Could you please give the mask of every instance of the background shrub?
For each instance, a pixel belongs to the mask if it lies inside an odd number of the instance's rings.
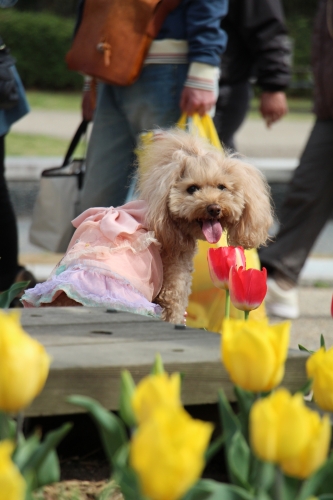
[[[77,0],[20,0],[14,9],[0,9],[0,33],[16,58],[19,72],[26,88],[33,88],[55,90],[69,90],[80,89],[82,84],[82,77],[67,69],[64,58],[70,46],[74,27]],[[317,0],[283,0],[283,4],[290,36],[293,43],[293,81],[289,93],[296,95],[311,95],[311,84],[310,55],[313,20],[317,6]]]
[[[14,9],[0,9],[0,35],[11,50],[12,55],[16,58],[18,70],[26,88],[65,90],[78,89],[82,87],[82,77],[76,73],[67,69],[65,61],[65,55],[70,48],[74,24],[74,20],[61,17],[48,13],[20,12]]]

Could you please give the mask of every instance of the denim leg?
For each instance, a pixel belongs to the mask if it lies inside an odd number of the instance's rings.
[[[122,108],[132,128],[133,132],[137,135],[144,131],[159,127],[165,128],[173,126],[177,122],[180,117],[180,110],[179,105],[181,93],[187,76],[188,64],[183,64],[179,65],[173,64],[152,64],[144,67],[139,79],[132,86],[117,88],[119,99],[122,103]]]
[[[100,85],[99,93],[93,128],[87,152],[87,167],[84,184],[81,194],[81,210],[95,206],[117,206],[124,203],[133,172],[134,150],[138,136],[141,132],[158,127],[166,128],[175,124],[180,116],[179,102],[181,93],[187,74],[188,65],[166,65],[157,64],[145,66],[138,80],[133,84],[127,87],[112,86],[104,84]]]
[[[135,143],[135,136],[132,132],[127,119],[120,108],[115,96],[114,87],[106,84],[100,84],[97,104],[92,131],[88,146],[85,177],[80,199],[80,211],[96,206],[118,206],[122,204],[126,196],[129,170],[133,160],[133,150]]]

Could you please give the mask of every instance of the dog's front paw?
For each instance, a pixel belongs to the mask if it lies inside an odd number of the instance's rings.
[[[187,312],[180,313],[176,311],[172,310],[166,310],[165,308],[162,315],[162,319],[167,322],[169,322],[175,324],[179,324],[186,325],[186,322]]]

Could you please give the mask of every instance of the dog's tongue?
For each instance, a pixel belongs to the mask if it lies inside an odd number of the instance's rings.
[[[207,241],[212,244],[217,243],[220,239],[222,235],[222,227],[219,221],[217,220],[204,220],[203,223],[202,227],[202,231]]]

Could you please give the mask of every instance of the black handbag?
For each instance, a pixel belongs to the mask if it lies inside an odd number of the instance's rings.
[[[15,63],[15,59],[10,55],[10,52],[0,37],[0,109],[10,109],[14,107],[18,104],[19,100],[19,96],[18,89],[14,74],[11,68]]]

